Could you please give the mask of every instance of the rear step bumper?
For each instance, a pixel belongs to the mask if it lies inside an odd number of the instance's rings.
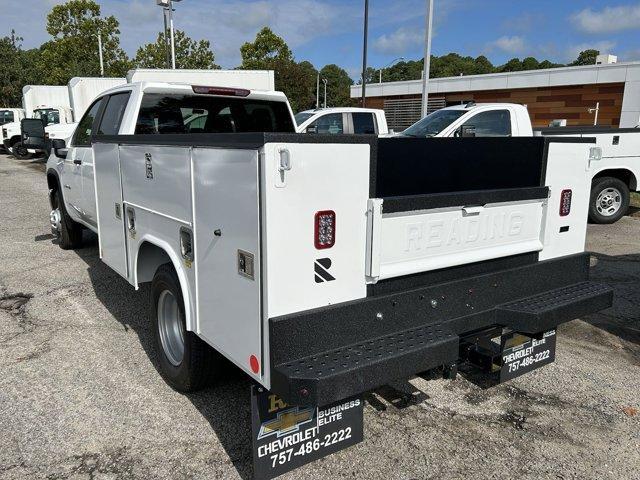
[[[300,405],[324,405],[433,368],[458,362],[460,337],[471,332],[495,326],[506,327],[516,332],[533,335],[552,329],[563,323],[610,306],[612,302],[612,290],[606,286],[588,281],[589,255],[581,254],[467,278],[364,299],[293,315],[270,319],[271,358],[272,372],[271,390],[290,403]]]

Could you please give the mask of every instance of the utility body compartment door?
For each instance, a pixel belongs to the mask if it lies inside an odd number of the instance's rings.
[[[125,226],[125,214],[123,207],[121,180],[119,146],[115,144],[97,144],[92,145],[95,164],[94,182],[101,187],[95,189],[96,206],[98,221],[99,247],[101,260],[122,276],[128,279]]]
[[[267,367],[268,361],[262,353],[262,319],[261,296],[262,277],[260,240],[259,157],[257,150],[242,150],[207,148],[194,148],[192,152],[195,252],[197,295],[198,334],[255,379],[261,380],[263,367]]]

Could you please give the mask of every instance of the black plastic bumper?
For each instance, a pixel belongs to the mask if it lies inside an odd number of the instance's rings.
[[[270,319],[271,377],[272,391],[290,403],[300,405],[312,404],[324,405],[433,368],[454,363],[458,360],[460,336],[479,330],[499,325],[524,334],[537,334],[584,315],[609,307],[612,302],[612,290],[607,286],[589,282],[589,254],[581,254],[451,281],[373,297],[292,315]]]

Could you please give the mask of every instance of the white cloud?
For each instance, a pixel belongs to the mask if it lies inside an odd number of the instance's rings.
[[[590,8],[575,13],[570,17],[575,26],[581,31],[588,33],[603,33],[616,32],[631,29],[640,29],[640,3],[633,5],[628,5],[613,7],[606,7],[602,10],[596,11]]]
[[[486,51],[492,51],[497,49],[510,54],[518,54],[523,52],[526,48],[525,41],[523,37],[519,36],[503,36],[491,42],[486,45]]]
[[[385,34],[375,39],[373,43],[373,48],[380,53],[390,55],[398,55],[406,53],[419,45],[423,44],[425,39],[425,31],[417,28],[406,27],[402,27],[389,34]]]
[[[566,52],[566,61],[571,61],[575,60],[578,56],[581,51],[592,49],[597,50],[604,54],[607,53],[612,53],[612,51],[616,45],[616,41],[606,40],[602,40],[602,41],[582,43],[577,45],[573,45],[568,48]]]

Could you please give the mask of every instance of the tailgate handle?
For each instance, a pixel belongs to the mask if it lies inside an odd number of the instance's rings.
[[[474,206],[472,207],[463,207],[462,209],[462,213],[464,217],[471,216],[478,216],[486,208],[483,206]]]

